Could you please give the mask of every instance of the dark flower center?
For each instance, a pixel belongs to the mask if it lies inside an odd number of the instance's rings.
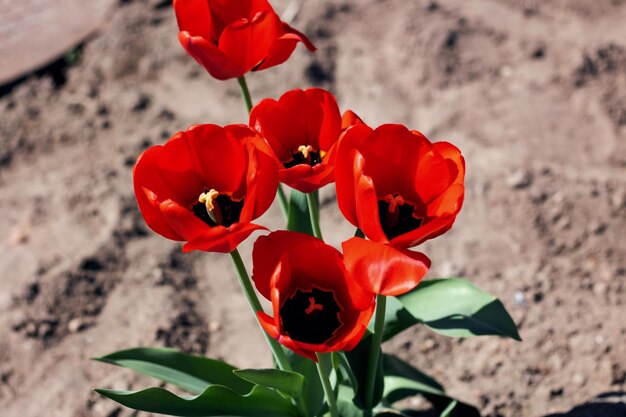
[[[227,227],[239,221],[244,202],[244,198],[238,201],[234,200],[229,196],[224,194],[219,194],[214,190],[206,190],[199,196],[199,201],[192,206],[193,213],[200,219],[212,227],[219,225]]]
[[[415,215],[415,206],[409,202],[405,201],[403,197],[397,193],[389,194],[383,198],[378,200],[379,219],[384,233],[390,240],[398,236],[418,228],[422,225],[424,219]]]
[[[302,145],[295,151],[291,151],[292,159],[288,161],[283,163],[285,168],[290,168],[297,165],[302,164],[313,166],[322,162],[322,159],[324,155],[324,152],[320,150],[315,151],[311,145]]]
[[[282,320],[283,328],[284,332],[295,341],[313,344],[320,344],[329,340],[340,326],[339,314],[340,308],[334,297],[333,293],[329,291],[324,291],[316,288],[311,291],[304,291],[298,290],[289,298],[285,301],[280,309],[280,316]]]

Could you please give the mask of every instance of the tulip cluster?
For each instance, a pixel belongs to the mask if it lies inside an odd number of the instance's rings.
[[[308,38],[281,20],[266,0],[173,0],[182,45],[216,80],[237,78],[250,109],[247,124],[220,126],[204,123],[175,134],[167,143],[149,148],[138,158],[133,173],[135,195],[141,212],[148,226],[163,237],[184,243],[183,250],[230,253],[242,287],[267,338],[278,369],[262,377],[259,371],[233,371],[253,387],[230,408],[210,401],[227,401],[210,384],[217,384],[237,393],[231,382],[213,381],[197,393],[208,402],[201,411],[192,413],[182,405],[160,408],[115,391],[101,391],[106,396],[139,409],[181,415],[283,415],[318,416],[326,410],[334,417],[340,415],[336,393],[351,386],[354,398],[350,404],[367,417],[382,399],[375,384],[384,359],[379,347],[384,339],[386,298],[413,294],[432,264],[427,256],[413,248],[450,230],[463,204],[465,163],[460,151],[449,142],[431,142],[421,133],[396,123],[372,128],[351,110],[341,113],[334,95],[319,88],[288,91],[277,99],[266,98],[253,107],[243,74],[263,70],[285,62],[300,42],[315,52]],[[318,190],[325,186],[335,186],[338,209],[355,228],[355,236],[345,239],[340,251],[323,242],[320,225]],[[288,228],[257,237],[253,245],[251,282],[236,247],[254,232],[269,230],[257,220],[277,197],[282,206]],[[326,396],[320,408],[310,404],[307,395],[291,393],[288,384],[302,385],[302,362],[316,365],[320,375],[307,375],[305,386],[321,385]],[[276,391],[287,395],[290,411],[262,408]],[[167,368],[172,363],[152,351],[148,360],[144,351],[141,360]],[[264,312],[255,291],[271,303],[271,312]],[[190,370],[195,379],[212,378]],[[102,360],[118,364],[111,354]],[[289,200],[282,186],[291,188]],[[330,377],[334,371],[336,384],[333,388]],[[249,402],[255,412],[245,411]]]

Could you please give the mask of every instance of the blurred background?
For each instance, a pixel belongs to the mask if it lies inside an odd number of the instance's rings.
[[[320,51],[311,55],[301,45],[286,64],[248,77],[254,101],[277,96],[290,89],[320,86],[336,94],[341,109],[353,109],[370,125],[395,122],[421,131],[432,140],[450,140],[462,150],[467,160],[467,188],[465,206],[451,232],[420,247],[434,262],[429,277],[464,276],[502,300],[519,326],[523,343],[491,337],[464,340],[444,338],[418,326],[384,347],[438,379],[452,395],[479,407],[484,416],[626,416],[626,17],[625,0],[275,0],[275,9],[311,38]],[[270,358],[225,254],[180,253],[180,245],[148,231],[136,207],[132,189],[132,167],[141,150],[167,140],[173,133],[199,123],[244,123],[248,120],[236,81],[219,82],[211,78],[178,44],[176,23],[170,0],[0,1],[0,408],[2,416],[116,417],[141,416],[91,392],[93,386],[138,390],[155,382],[88,359],[134,346],[168,346],[224,359],[240,367],[269,366]],[[323,234],[336,246],[354,231],[340,216],[331,188],[323,192]],[[279,209],[274,205],[262,220],[275,228],[283,227]],[[418,409],[429,409],[418,397],[409,404]],[[251,238],[241,252],[249,260]]]

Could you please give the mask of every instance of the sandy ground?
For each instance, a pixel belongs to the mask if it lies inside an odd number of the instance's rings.
[[[371,125],[397,121],[424,132],[432,140],[450,140],[461,148],[468,162],[466,204],[452,232],[422,247],[434,262],[430,277],[462,275],[501,298],[520,327],[523,343],[491,337],[462,340],[443,338],[422,328],[409,330],[385,347],[439,379],[454,396],[478,406],[485,416],[625,416],[626,348],[626,2],[622,0],[440,0],[306,0],[294,21],[320,48],[315,56],[299,48],[287,65],[248,77],[255,100],[291,89],[319,85],[336,93],[342,109],[353,108]],[[4,417],[121,417],[137,415],[91,393],[92,386],[137,389],[155,383],[126,371],[92,362],[87,358],[127,347],[165,345],[225,359],[239,366],[265,366],[270,359],[225,254],[180,254],[180,246],[148,231],[136,209],[131,186],[131,168],[139,151],[194,123],[245,123],[245,112],[236,83],[211,80],[178,44],[175,18],[167,0],[120,1],[106,30],[81,48],[79,61],[71,65],[55,64],[46,72],[1,90],[0,103],[0,414]],[[335,245],[354,231],[340,216],[331,190],[324,190],[324,232]],[[280,228],[280,211],[274,205],[263,221]],[[286,10],[289,0],[274,3],[279,11]],[[241,250],[249,260],[250,240]]]

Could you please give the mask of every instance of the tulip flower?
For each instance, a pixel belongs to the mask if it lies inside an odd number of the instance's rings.
[[[352,111],[346,111],[342,117],[335,99],[331,93],[321,89],[314,88],[305,90],[293,90],[284,94],[277,100],[266,98],[251,110],[249,125],[258,130],[267,141],[274,152],[277,161],[282,167],[279,171],[280,181],[293,188],[305,193],[314,191],[334,181],[335,150],[341,134],[352,125],[363,123]]]
[[[182,251],[198,250],[220,252],[231,252],[255,230],[265,228],[250,222],[263,214],[271,204],[278,186],[277,168],[270,149],[257,132],[244,125],[234,125],[223,127],[208,124],[195,126],[176,134],[164,145],[152,146],[139,157],[133,172],[135,193],[141,213],[150,228],[169,239],[186,242]]]
[[[316,354],[341,350],[350,351],[357,345],[364,333],[375,308],[374,294],[363,290],[347,272],[341,253],[317,238],[296,232],[277,231],[257,239],[253,249],[253,280],[260,293],[272,303],[273,317],[263,312],[257,312],[260,323],[269,335],[300,355],[316,360]]]
[[[338,206],[346,219],[361,230],[370,240],[402,248],[409,248],[440,235],[450,229],[463,203],[465,163],[460,151],[452,144],[445,142],[432,143],[418,131],[410,131],[402,125],[387,124],[374,129],[362,124],[348,130],[338,146],[335,171]]]
[[[174,0],[173,4],[180,32],[179,39],[186,51],[200,63],[215,78],[221,80],[241,77],[249,71],[259,71],[285,62],[293,52],[298,42],[302,42],[311,51],[317,50],[308,38],[281,20],[267,0]]]

